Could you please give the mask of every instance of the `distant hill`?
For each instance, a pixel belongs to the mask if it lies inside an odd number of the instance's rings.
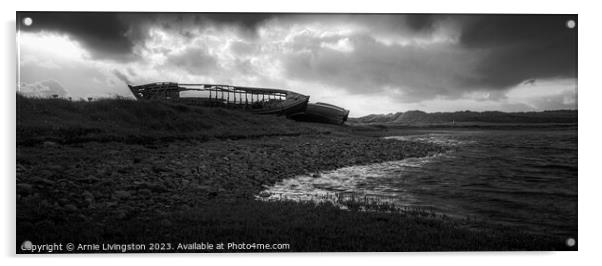
[[[578,114],[577,110],[556,110],[554,111],[532,112],[517,112],[509,113],[496,111],[476,112],[471,111],[445,112],[428,113],[421,111],[412,111],[384,114],[373,114],[357,118],[348,118],[349,124],[384,124],[409,125],[455,124],[478,123],[573,123],[577,123],[578,118]]]

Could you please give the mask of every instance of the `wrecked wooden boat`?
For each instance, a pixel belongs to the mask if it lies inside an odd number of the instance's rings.
[[[300,121],[315,122],[335,124],[339,125],[344,123],[347,119],[350,111],[346,109],[330,104],[318,102],[319,103],[309,103],[306,108],[305,111],[290,115],[292,119]]]
[[[266,114],[289,115],[305,111],[309,100],[309,96],[286,90],[278,89],[234,86],[228,85],[206,84],[182,84],[171,82],[159,82],[135,86],[127,84],[129,88],[137,100],[164,100],[188,104],[229,108],[240,109],[259,114]]]

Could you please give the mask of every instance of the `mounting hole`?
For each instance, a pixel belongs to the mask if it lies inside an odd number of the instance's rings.
[[[28,17],[24,17],[22,21],[25,26],[30,26],[34,23],[33,22],[32,18]]]
[[[566,241],[566,245],[569,247],[571,247],[575,246],[576,242],[574,238],[568,238]]]
[[[23,250],[30,250],[32,249],[32,245],[33,245],[31,241],[27,240],[26,240],[22,243],[21,248]]]
[[[566,24],[567,28],[571,29],[575,28],[576,24],[577,23],[573,20],[567,20]]]

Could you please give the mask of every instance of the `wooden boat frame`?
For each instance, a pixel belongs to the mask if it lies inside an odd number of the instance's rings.
[[[128,84],[129,88],[137,100],[166,100],[176,102],[206,106],[216,106],[230,108],[243,109],[254,113],[263,114],[274,114],[287,115],[303,111],[306,107],[309,100],[309,96],[286,90],[266,88],[236,86],[217,84],[181,84],[173,82],[158,82],[135,86]],[[180,92],[193,91],[208,92],[208,97],[180,97]]]

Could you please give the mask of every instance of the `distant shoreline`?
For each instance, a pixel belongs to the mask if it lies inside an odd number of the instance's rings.
[[[566,124],[578,123],[578,110],[556,110],[554,111],[530,112],[516,112],[510,113],[495,111],[479,112],[469,111],[440,113],[428,113],[421,111],[412,111],[387,114],[376,114],[347,119],[349,124],[380,124],[393,125],[416,126],[428,126],[432,125],[443,126],[489,125],[507,125],[511,124],[524,125]]]
[[[415,124],[380,123],[348,123],[349,126],[358,128],[365,127],[373,127],[379,130],[394,129],[454,129],[471,128],[494,129],[535,129],[539,128],[543,129],[556,128],[565,128],[578,127],[578,123],[504,123],[494,123],[472,122],[463,122],[454,124],[450,123]]]

